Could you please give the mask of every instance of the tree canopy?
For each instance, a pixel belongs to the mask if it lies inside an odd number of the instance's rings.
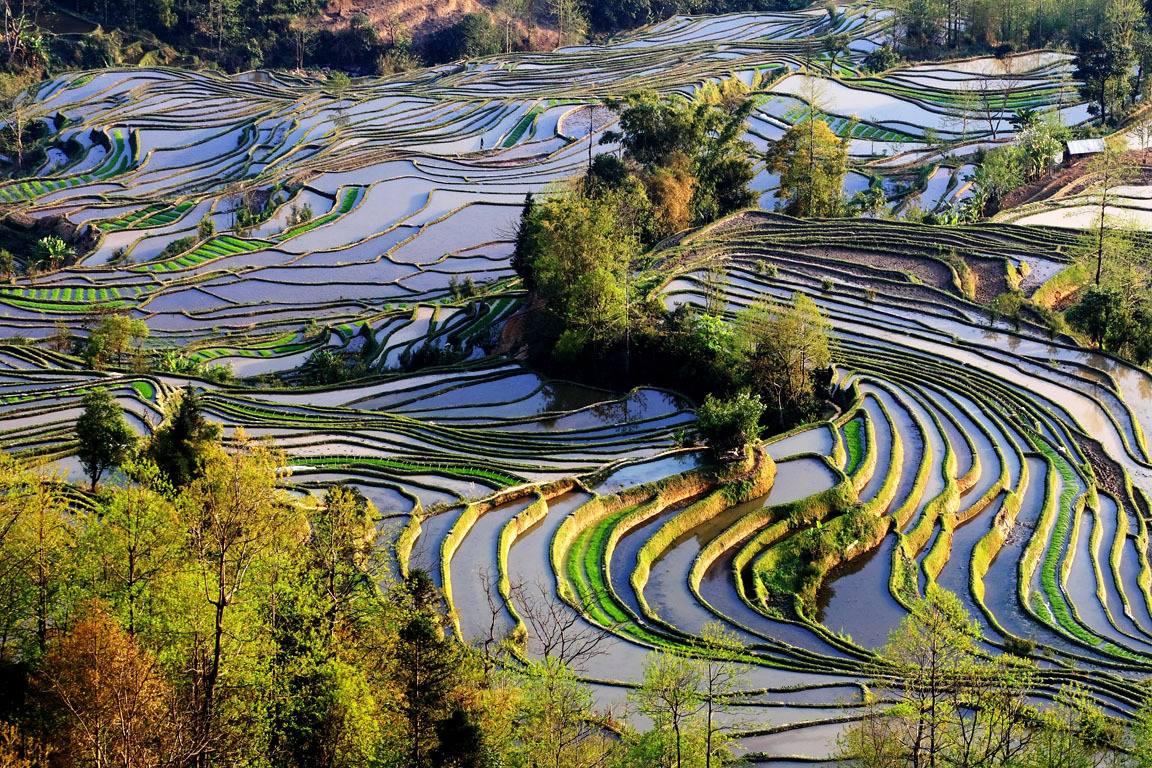
[[[105,471],[120,464],[127,459],[136,442],[136,436],[125,420],[122,409],[106,390],[100,389],[87,394],[82,402],[83,411],[76,423],[76,435],[79,442],[78,456],[90,480],[93,492]]]

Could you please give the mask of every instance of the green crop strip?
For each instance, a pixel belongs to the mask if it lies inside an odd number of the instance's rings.
[[[148,382],[144,381],[140,381],[136,382],[133,382],[132,387],[142,397],[148,400],[154,399],[155,395],[154,387]]]
[[[844,426],[845,446],[847,453],[847,460],[844,472],[848,475],[852,475],[860,465],[864,455],[863,425],[860,419],[853,419]]]
[[[534,107],[521,118],[501,146],[504,148],[509,148],[515,145],[539,115],[544,111],[543,107],[538,105]]]
[[[364,458],[358,457],[345,459],[329,457],[314,459],[308,461],[318,466],[336,466],[341,467],[362,466],[377,467],[415,473],[438,473],[489,480],[504,486],[512,486],[522,482],[514,477],[483,469],[426,464],[409,463],[391,459]]]

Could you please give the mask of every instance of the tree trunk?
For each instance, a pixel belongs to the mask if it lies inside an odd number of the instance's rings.
[[[215,620],[213,658],[205,686],[201,729],[203,742],[207,742],[212,731],[214,714],[215,695],[219,677],[222,655],[222,645],[224,614],[226,605],[225,572],[224,560],[222,556],[218,566],[218,594],[215,603]],[[204,768],[208,762],[208,757],[206,752],[197,757],[197,768]]]

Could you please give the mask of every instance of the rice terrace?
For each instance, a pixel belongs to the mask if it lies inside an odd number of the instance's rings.
[[[8,94],[0,201],[0,491],[4,601],[0,661],[23,693],[0,706],[0,754],[6,765],[916,765],[999,765],[1148,765],[1152,660],[1152,373],[1152,186],[1144,8],[1129,9],[1133,59],[1106,69],[1096,44],[1022,29],[1025,42],[979,50],[972,19],[941,21],[926,44],[911,3],[876,3],[730,13],[682,13],[610,34],[576,35],[549,21],[567,40],[554,50],[514,50],[496,21],[494,51],[350,77],[333,67],[198,67],[154,55],[93,69],[44,66]],[[126,647],[106,659],[148,658],[166,705],[112,719],[181,738],[106,763],[87,759],[103,708],[79,671],[106,658],[77,641],[91,623]],[[427,643],[450,643],[474,682],[441,685],[442,706],[421,725],[422,683],[401,684],[407,628],[373,646],[362,626],[408,621],[406,610],[432,615]],[[169,510],[176,535],[121,587],[109,520],[140,508]],[[372,523],[334,556],[316,608],[283,584],[308,584],[311,546],[351,498]],[[236,518],[225,526],[220,498],[241,458],[261,464],[278,523],[239,536],[257,513],[256,493],[234,494]],[[552,658],[584,707],[572,721],[552,721],[492,692],[510,686],[540,700]],[[308,659],[400,658],[304,685],[293,649],[311,643]],[[948,711],[927,696],[924,669],[939,662],[934,631],[946,636]],[[571,733],[548,760],[526,756],[524,723],[540,732]],[[506,763],[445,755],[470,739],[504,741]],[[1122,27],[1127,0],[1107,0],[1091,37]],[[293,745],[344,729],[342,747],[300,758]],[[311,721],[283,702],[347,696]],[[67,39],[105,35],[82,9]],[[368,593],[387,619],[350,618]],[[193,437],[192,422],[212,446],[180,465]],[[42,504],[57,510],[49,552]],[[1048,763],[1032,753],[1063,739]]]

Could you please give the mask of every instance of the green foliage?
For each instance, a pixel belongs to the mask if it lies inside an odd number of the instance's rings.
[[[531,260],[539,250],[540,246],[538,241],[539,233],[536,215],[536,204],[532,192],[527,192],[516,233],[514,250],[511,259],[511,267],[521,279],[524,289],[532,292],[536,287]]]
[[[1129,76],[1135,64],[1134,54],[1130,44],[1111,27],[1099,31],[1091,30],[1079,41],[1075,61],[1075,76],[1080,83],[1079,88],[1082,97],[1089,102],[1089,112],[1099,118],[1101,126],[1106,124],[1110,116],[1116,118],[1116,113],[1123,110],[1131,96],[1131,87]]]
[[[149,335],[149,329],[143,320],[132,318],[128,315],[117,312],[101,316],[89,334],[85,350],[85,359],[89,366],[98,370],[103,368],[111,358],[115,357],[117,364],[123,364],[125,354],[132,350],[139,354],[140,345]]]
[[[76,424],[76,434],[79,445],[77,454],[90,479],[93,492],[105,471],[120,464],[128,458],[136,442],[136,436],[125,420],[121,408],[105,390],[95,390],[84,397],[82,404],[84,409]]]
[[[886,43],[879,46],[867,54],[864,59],[864,67],[867,71],[875,73],[886,71],[895,67],[901,63],[901,58],[892,45]]]
[[[39,239],[35,260],[41,267],[56,269],[75,254],[74,249],[60,237],[54,235],[50,235]]]
[[[768,153],[767,166],[769,171],[780,175],[780,199],[786,202],[783,208],[787,213],[800,217],[830,217],[838,214],[842,204],[841,196],[847,165],[847,140],[842,140],[833,133],[826,122],[812,115],[802,122],[790,127],[779,141],[774,144]]]
[[[215,225],[213,219],[209,216],[205,216],[198,225],[197,229],[198,235],[201,240],[209,240],[215,233]]]
[[[818,376],[827,371],[832,363],[833,347],[829,322],[815,302],[804,293],[795,293],[791,306],[780,305],[767,298],[758,301],[739,314],[736,320],[736,346],[746,365],[746,378],[756,392],[775,405],[778,421],[782,424],[790,420],[789,414],[810,414],[814,409],[818,391]]]
[[[974,217],[998,210],[1001,202],[1005,196],[1023,184],[1025,180],[1024,159],[1021,149],[1015,146],[995,147],[986,152],[983,164],[978,166],[973,175],[973,196],[965,203],[971,212],[970,217]]]
[[[502,50],[502,36],[486,13],[467,13],[455,23],[436,34],[428,43],[428,52],[432,62],[443,62],[461,59],[470,59],[496,53]]]
[[[166,481],[177,488],[182,488],[200,476],[203,459],[219,438],[221,430],[219,425],[208,421],[204,416],[200,395],[189,384],[171,406],[170,416],[155,432],[145,451],[146,455],[153,461]]]
[[[591,689],[582,683],[570,667],[554,656],[547,656],[541,660],[526,665],[515,681],[519,689],[519,697],[515,713],[514,739],[509,745],[511,765],[524,766],[555,764],[588,768],[602,764],[619,752],[619,744],[602,730],[594,719],[595,705]]]
[[[561,324],[563,336],[559,348],[561,357],[574,355],[587,344],[599,345],[615,340],[623,332],[628,287],[627,282],[631,264],[638,251],[638,243],[626,225],[625,201],[620,194],[611,192],[595,196],[573,192],[554,196],[535,205],[531,222],[530,249],[525,262],[530,270],[539,297],[544,300],[548,310]]]
[[[667,98],[650,89],[629,95],[624,100],[608,100],[608,106],[619,114],[620,131],[606,131],[600,143],[618,142],[624,147],[626,160],[644,183],[658,218],[704,224],[753,204],[755,196],[748,186],[754,176],[749,158],[753,150],[742,137],[745,123],[754,106],[750,100],[738,98],[728,108],[705,101],[685,102]],[[614,186],[622,183],[622,169],[618,163],[606,159],[593,170],[599,178]],[[655,239],[683,227],[658,226]],[[679,216],[676,209],[683,209],[686,213]]]
[[[697,411],[697,430],[700,437],[718,457],[733,456],[739,457],[742,448],[757,437],[759,432],[758,424],[764,411],[764,406],[759,397],[744,391],[729,399],[721,400],[708,395]]]
[[[197,243],[197,236],[186,236],[177,239],[167,244],[156,257],[154,261],[160,261],[181,254],[190,249]]]

